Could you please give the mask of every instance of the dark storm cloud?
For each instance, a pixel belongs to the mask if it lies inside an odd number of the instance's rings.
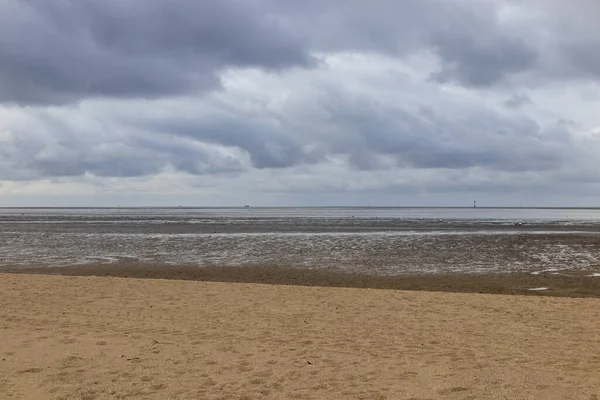
[[[487,37],[479,31],[475,30],[467,30],[460,32],[452,31],[435,34],[433,38],[435,49],[444,61],[441,70],[433,75],[434,79],[442,82],[455,81],[467,86],[489,86],[500,82],[508,75],[531,69],[536,58],[536,52],[521,40],[502,35],[494,35]]]
[[[481,1],[409,0],[403,1],[385,0],[366,2],[360,0],[319,2],[315,1],[299,2],[275,0],[268,6],[279,11],[286,24],[292,27],[312,48],[324,51],[372,51],[397,56],[428,50],[433,51],[440,59],[440,70],[432,77],[442,82],[452,81],[468,86],[490,86],[498,83],[511,74],[531,69],[537,57],[537,51],[534,43],[528,43],[522,32],[514,32],[499,21],[499,6],[491,2]]]
[[[582,0],[572,3],[559,0],[497,1],[407,0],[403,1],[385,0],[367,2],[359,0],[334,0],[326,2],[311,0],[300,2],[292,0],[263,0],[258,3],[270,11],[312,50],[323,52],[340,51],[376,52],[400,58],[409,54],[432,51],[439,59],[439,70],[431,76],[441,82],[451,82],[478,88],[502,84],[515,74],[530,73],[520,84],[533,85],[545,84],[564,79],[600,79],[600,40],[597,34],[597,22],[600,17],[600,7],[597,0]],[[513,15],[513,19],[506,17],[507,13]]]
[[[213,1],[106,0],[56,1],[38,0],[4,0],[0,6],[0,102],[24,103],[57,103],[95,96],[118,97],[152,97],[211,89],[219,84],[217,74],[221,68],[232,66],[244,67],[253,66],[275,70],[292,66],[307,66],[312,62],[301,44],[266,18],[261,11],[234,0]]]
[[[162,0],[4,0],[0,6],[0,103],[37,104],[56,104],[94,97],[116,97],[149,98],[207,91],[219,86],[218,74],[226,67],[254,67],[276,70],[289,67],[315,65],[309,53],[342,51],[375,52],[400,57],[410,54],[431,51],[439,58],[439,70],[431,76],[438,81],[477,87],[493,86],[520,72],[538,71],[538,79],[548,73],[599,77],[598,40],[591,34],[583,43],[578,36],[595,30],[570,29],[568,38],[559,35],[559,27],[577,25],[575,17],[598,9],[592,2],[582,3],[580,10],[563,21],[557,17],[540,27],[535,24],[512,26],[501,18],[502,3],[489,1],[409,0],[402,1],[386,0],[367,2],[359,0],[307,1],[283,0],[223,1]],[[552,2],[546,10],[549,15],[560,14],[564,7]],[[515,6],[536,8],[536,3],[511,2]]]

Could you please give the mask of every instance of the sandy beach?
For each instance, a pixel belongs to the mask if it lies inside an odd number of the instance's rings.
[[[600,397],[600,300],[548,297],[297,286],[105,277],[79,277],[3,274],[0,278],[0,337],[0,398],[21,399],[108,399],[119,398],[174,399],[570,399],[596,399]]]

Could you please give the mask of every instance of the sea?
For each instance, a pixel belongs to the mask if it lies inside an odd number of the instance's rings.
[[[326,269],[374,275],[436,274],[448,273],[497,274],[518,272],[587,275],[591,279],[600,275],[600,209],[494,208],[409,208],[394,207],[210,208],[120,208],[0,208],[0,269],[108,264],[146,263],[166,266],[226,267],[233,266],[276,266],[311,269]]]

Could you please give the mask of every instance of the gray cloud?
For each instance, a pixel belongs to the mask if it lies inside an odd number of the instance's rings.
[[[454,171],[459,175],[473,169],[482,169],[496,174],[531,173],[563,179],[557,172],[568,169],[571,176],[578,173],[586,174],[595,164],[581,165],[599,145],[593,137],[585,145],[575,140],[573,132],[577,125],[559,120],[540,123],[516,109],[502,112],[476,98],[468,100],[432,88],[432,83],[417,84],[394,78],[400,95],[390,98],[387,87],[375,85],[362,89],[349,88],[346,82],[369,81],[369,77],[356,75],[340,76],[338,71],[325,68],[278,77],[264,73],[249,77],[258,88],[273,87],[273,93],[251,90],[242,79],[218,93],[200,98],[176,101],[136,102],[121,101],[112,106],[107,102],[60,108],[29,110],[16,107],[21,116],[8,129],[11,134],[0,146],[0,178],[27,180],[52,177],[73,177],[88,174],[103,177],[138,177],[155,175],[169,168],[194,175],[243,174],[268,169],[281,176],[287,176],[297,169],[326,165],[343,165],[348,175],[367,172],[376,175],[385,171],[442,171],[440,176]],[[416,186],[445,187],[443,183],[420,182],[417,174],[407,180]],[[277,85],[283,82],[293,96],[278,103],[274,99],[282,98]],[[316,90],[298,90],[311,85],[313,74],[320,76],[317,82],[328,82]],[[412,100],[407,100],[402,93],[416,90]],[[316,185],[324,171],[309,182]],[[503,97],[498,96],[498,106],[503,111]],[[483,187],[491,182],[472,183]],[[379,85],[388,85],[384,79]]]
[[[262,0],[261,6],[270,10],[310,48],[320,52],[343,51],[375,52],[400,57],[416,53],[433,52],[440,60],[439,70],[431,75],[436,80],[481,88],[506,83],[517,85],[535,86],[565,79],[600,79],[600,59],[597,55],[600,44],[597,33],[597,22],[600,17],[600,8],[596,0],[582,0],[573,5],[560,0],[538,1],[471,1],[433,0],[429,1],[409,0],[404,1],[382,0],[371,2],[356,0],[343,0],[326,2],[308,1],[299,3],[294,1]],[[511,76],[525,74],[524,79],[509,83]]]
[[[472,110],[464,110],[458,118],[441,110],[428,112],[427,117],[394,107],[386,110],[379,107],[375,110],[365,102],[348,103],[340,97],[328,102],[330,113],[336,124],[360,139],[353,143],[345,141],[329,143],[331,152],[351,152],[351,161],[357,169],[369,169],[379,163],[374,159],[384,154],[394,160],[396,167],[435,169],[463,169],[473,167],[481,167],[501,171],[546,171],[560,168],[565,161],[565,146],[577,151],[571,140],[571,134],[565,125],[560,123],[542,128],[532,120],[523,116],[503,116],[484,107],[473,106]]]
[[[485,37],[485,30],[475,29],[471,29],[463,31],[438,32],[432,38],[435,49],[444,61],[442,69],[433,75],[434,79],[442,82],[455,81],[467,86],[488,86],[493,85],[501,81],[508,75],[524,71],[531,68],[537,56],[535,50],[528,46],[524,41],[505,35],[501,35],[496,32],[493,36]]]
[[[345,159],[354,170],[382,170],[399,168],[460,170],[477,167],[498,171],[529,171],[544,172],[558,170],[571,161],[581,150],[573,140],[569,125],[561,122],[542,125],[521,114],[500,114],[483,105],[473,104],[456,112],[446,110],[441,106],[423,104],[416,112],[391,104],[381,104],[374,106],[369,96],[358,96],[339,87],[330,87],[326,96],[317,99],[310,97],[295,100],[293,109],[282,108],[276,113],[267,110],[244,118],[241,110],[236,116],[235,109],[227,113],[208,111],[197,117],[190,117],[186,112],[163,117],[153,116],[126,121],[139,129],[159,135],[172,135],[203,143],[234,148],[248,155],[252,167],[260,169],[279,169],[325,162],[330,157]],[[318,110],[319,114],[298,115],[293,112],[297,110]],[[310,118],[310,128],[305,125],[305,118]]]
[[[516,93],[506,100],[504,101],[504,105],[509,108],[513,109],[517,109],[527,104],[532,104],[533,102],[532,101],[527,94],[521,93]]]
[[[217,186],[230,184],[293,192],[352,192],[407,193],[456,191],[497,193],[534,188],[540,193],[584,182],[589,188],[596,183],[600,145],[597,116],[593,111],[600,74],[595,23],[598,9],[594,2],[581,2],[574,12],[558,0],[549,3],[479,0],[404,0],[307,2],[264,0],[215,2],[140,0],[25,1],[7,0],[0,14],[0,139],[0,180],[25,181],[54,178],[77,181],[91,175],[99,182],[180,172]]]
[[[141,127],[148,130],[164,134],[166,133],[184,137],[204,143],[233,147],[247,152],[254,167],[261,169],[266,168],[285,168],[300,164],[307,161],[318,161],[318,154],[304,152],[302,148],[302,142],[295,138],[293,134],[286,132],[287,127],[283,126],[273,127],[266,121],[245,120],[233,115],[226,114],[211,117],[207,119],[201,118],[192,119],[184,116],[180,116],[146,121]]]
[[[62,117],[43,112],[37,113],[33,123],[14,127],[10,139],[3,141],[0,153],[0,179],[15,180],[31,180],[45,178],[82,176],[88,173],[101,177],[136,177],[157,174],[169,168],[197,175],[239,172],[247,168],[242,160],[216,148],[175,136],[163,135],[152,135],[147,132],[140,132],[127,126],[120,125],[107,118],[104,124],[98,125],[92,120],[85,120],[84,126],[79,126]]]
[[[323,51],[372,51],[399,56],[431,50],[441,59],[440,71],[433,74],[433,78],[442,82],[454,81],[467,86],[488,86],[496,84],[512,74],[533,69],[537,56],[536,43],[523,38],[528,32],[515,32],[500,22],[500,7],[492,2],[480,1],[458,1],[435,0],[425,2],[417,0],[398,1],[384,0],[369,3],[355,0],[351,1],[333,1],[325,3],[312,1],[295,4],[277,1],[273,4],[266,2],[278,11],[285,22],[301,35],[311,48]]]
[[[233,0],[214,2],[176,0],[168,3],[157,0],[93,0],[54,2],[39,0],[9,0],[3,3],[0,15],[0,102],[26,103],[57,103],[98,96],[115,97],[153,97],[194,92],[216,88],[219,83],[217,75],[221,68],[255,66],[274,70],[292,66],[307,66],[312,62],[302,45],[275,24],[271,22],[258,10]]]
[[[14,128],[11,142],[4,143],[2,159],[10,161],[11,170],[29,174],[24,179],[40,177],[93,175],[113,177],[146,176],[171,168],[195,175],[245,172],[254,168],[278,170],[326,163],[332,158],[344,160],[353,171],[371,171],[413,169],[459,171],[478,168],[501,172],[526,172],[549,173],[577,163],[584,155],[582,148],[572,137],[573,124],[560,121],[541,125],[517,111],[504,115],[476,101],[449,110],[447,103],[426,93],[416,108],[401,101],[375,102],[378,95],[351,91],[345,88],[345,79],[340,79],[316,97],[311,92],[296,95],[292,103],[267,110],[268,97],[242,98],[234,90],[197,101],[195,108],[201,112],[192,113],[187,106],[164,108],[159,104],[146,104],[144,113],[112,113],[106,110],[98,115],[86,115],[81,122],[70,122],[65,113],[39,112],[35,114],[35,123]],[[225,111],[222,95],[233,101]],[[251,112],[244,109],[244,104],[252,104]],[[302,86],[304,82],[289,83]]]
[[[560,3],[507,2],[524,16],[542,6],[550,17],[525,23],[507,20],[502,14],[504,3],[488,1],[412,0],[402,1],[384,0],[368,3],[360,0],[320,2],[313,0],[303,2],[264,0],[246,2],[227,0],[215,2],[180,0],[165,2],[157,0],[92,0],[53,2],[41,0],[6,0],[0,14],[0,103],[35,104],[58,104],[93,97],[152,98],[208,91],[220,87],[219,73],[227,67],[254,67],[275,70],[296,66],[315,65],[309,53],[343,51],[376,52],[398,57],[432,51],[440,60],[439,70],[431,76],[441,82],[455,82],[465,86],[488,87],[507,81],[512,75],[530,72],[532,82],[559,76],[600,78],[600,59],[596,56],[598,43],[593,15],[600,13],[593,1],[582,2],[574,13]],[[571,36],[559,35],[561,27],[568,32]],[[576,19],[582,15],[588,15],[581,23]]]

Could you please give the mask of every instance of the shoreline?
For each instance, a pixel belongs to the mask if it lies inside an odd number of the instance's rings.
[[[340,287],[445,292],[478,293],[586,298],[584,297],[600,298],[600,276],[589,276],[589,273],[577,274],[571,270],[569,274],[553,274],[545,271],[538,274],[522,273],[492,274],[420,274],[384,276],[349,273],[337,270],[309,269],[275,266],[211,267],[177,266],[157,264],[120,263],[118,264],[96,264],[79,266],[19,268],[4,267],[0,268],[0,273],[46,275],[85,276],[202,281],[211,282],[228,282],[323,287]],[[531,290],[538,288],[549,288],[546,290]]]

